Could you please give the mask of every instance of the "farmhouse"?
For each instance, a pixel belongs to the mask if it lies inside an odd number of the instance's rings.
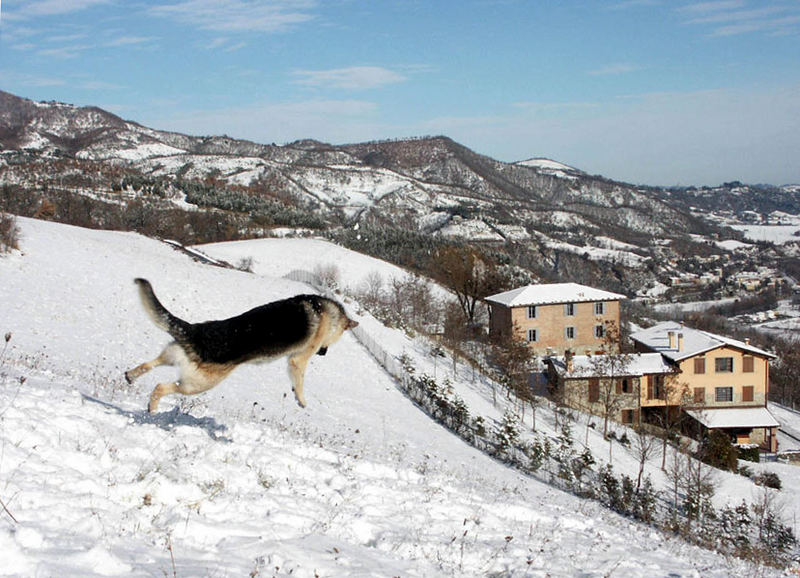
[[[526,341],[537,355],[550,355],[568,350],[576,354],[594,353],[609,348],[606,333],[611,326],[619,327],[620,301],[626,296],[574,283],[529,285],[484,298],[490,309],[490,335],[514,335],[517,339]]]
[[[643,402],[643,420],[663,406],[679,403],[685,413],[693,419],[700,433],[715,429],[723,430],[737,443],[753,443],[768,451],[777,451],[777,431],[779,424],[766,408],[769,380],[769,363],[774,355],[750,345],[749,341],[741,341],[707,332],[689,328],[674,322],[666,322],[630,335],[638,352],[657,352],[676,367],[688,396],[686,400],[653,398]]]
[[[651,397],[662,394],[664,381],[673,378],[677,372],[677,368],[659,353],[636,353],[613,355],[569,355],[547,358],[548,369],[554,393],[564,404],[587,413],[605,417],[624,424],[636,425],[640,423],[643,404]]]

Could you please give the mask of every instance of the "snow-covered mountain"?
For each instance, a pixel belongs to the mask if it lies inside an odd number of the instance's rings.
[[[139,230],[155,236],[177,236],[189,242],[269,235],[278,227],[322,230],[352,248],[424,270],[433,249],[422,247],[416,255],[413,247],[456,240],[481,245],[496,262],[509,266],[508,282],[523,283],[536,279],[576,281],[635,296],[652,297],[668,294],[672,298],[704,296],[707,285],[695,280],[716,279],[713,294],[729,296],[738,288],[725,286],[720,270],[729,278],[752,268],[754,262],[770,270],[798,260],[800,243],[790,237],[783,247],[765,247],[746,242],[750,216],[762,225],[764,211],[800,218],[800,193],[798,187],[769,188],[727,187],[705,190],[666,190],[611,181],[544,157],[508,164],[477,153],[443,136],[338,145],[308,139],[283,145],[253,143],[222,136],[197,137],[147,128],[95,107],[80,107],[54,102],[34,102],[0,91],[0,209],[27,216],[40,215],[85,226]],[[384,246],[373,242],[374,238],[389,239]],[[108,206],[123,208],[109,216]],[[760,231],[755,240],[772,238]],[[88,205],[89,201],[104,204],[100,209]]]
[[[310,240],[261,240],[200,249],[225,258],[252,256],[255,274],[205,265],[168,245],[136,234],[92,230],[20,218],[20,251],[0,257],[0,332],[11,334],[0,354],[0,500],[0,575],[117,576],[535,576],[772,576],[778,572],[703,550],[517,472],[478,451],[428,418],[401,390],[350,333],[310,364],[306,379],[307,409],[300,409],[291,397],[284,361],[240,368],[218,387],[196,398],[164,398],[160,414],[144,412],[149,389],[174,371],[163,367],[129,387],[121,373],[157,352],[168,338],[142,312],[132,278],[149,277],[162,301],[178,315],[193,321],[227,316],[272,299],[311,289],[280,276],[292,268],[338,259],[343,285],[357,285],[371,270],[387,277],[400,273],[395,267]],[[421,372],[437,373],[436,361],[423,346],[359,313],[356,302],[344,303],[389,350],[409,355]],[[489,425],[500,419],[505,401],[493,405],[490,392],[464,368],[454,374],[439,361],[438,372],[452,378],[452,386]],[[719,502],[749,500],[759,490],[743,476],[720,474]],[[601,461],[611,456],[612,445],[581,420],[575,433]],[[797,496],[798,483],[789,465],[763,464],[755,467],[781,473],[786,496]],[[637,460],[623,445],[613,444],[613,464],[620,471],[633,471]],[[543,433],[554,432],[551,412],[540,411],[536,428]],[[658,463],[647,467],[660,485]],[[799,500],[787,499],[791,518]]]
[[[638,236],[664,235],[689,230],[694,218],[670,208],[648,190],[587,175],[562,163],[541,159],[508,164],[480,155],[444,137],[436,137],[335,146],[311,140],[300,141],[282,146],[257,144],[223,137],[194,137],[150,129],[94,107],[78,107],[52,102],[33,102],[0,91],[0,143],[6,163],[24,158],[30,161],[63,158],[90,163],[124,164],[149,178],[213,179],[230,186],[253,187],[252,192],[268,189],[331,216],[342,215],[349,220],[372,216],[387,222],[404,222],[422,230],[443,232],[452,235],[480,233],[485,240],[529,239],[538,225],[552,227],[551,213],[558,210],[586,228],[613,228],[612,233],[624,237],[624,229],[635,229]]]

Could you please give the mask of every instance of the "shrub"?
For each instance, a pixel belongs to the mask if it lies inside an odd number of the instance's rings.
[[[738,455],[738,459],[752,462],[756,463],[760,463],[760,452],[758,446],[754,445],[740,445],[735,447],[737,447]]]
[[[779,476],[773,472],[761,472],[753,478],[754,483],[758,485],[767,487],[779,490],[782,488],[782,483]]]
[[[7,253],[14,249],[18,249],[19,237],[19,230],[17,226],[16,219],[12,214],[0,213],[0,253]]]
[[[706,463],[716,468],[731,471],[736,471],[738,456],[738,452],[731,442],[729,436],[720,430],[712,430],[705,440],[700,450],[700,459]]]

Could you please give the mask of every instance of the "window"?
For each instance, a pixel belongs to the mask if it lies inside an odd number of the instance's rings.
[[[693,401],[697,404],[701,404],[705,403],[705,387],[695,387],[694,392]]]
[[[631,409],[625,409],[621,411],[621,420],[624,425],[634,424],[635,410]]]
[[[659,399],[663,399],[664,395],[664,384],[663,375],[649,375],[645,376],[647,387],[647,400]]]
[[[527,318],[530,319],[535,319],[537,316],[537,308],[535,305],[531,305],[527,307]]]
[[[754,386],[744,386],[742,389],[742,402],[752,402],[754,399]]]
[[[567,316],[574,316],[575,314],[575,304],[573,303],[566,303],[568,304],[564,304],[564,315]]]
[[[753,356],[749,355],[744,355],[742,361],[742,371],[746,373],[754,373],[754,360]]]
[[[570,326],[565,328],[565,338],[568,339],[575,339],[576,334],[576,330],[574,326]]]
[[[694,358],[694,374],[705,374],[706,366],[705,359],[704,357]]]
[[[622,381],[622,393],[632,393],[633,391],[631,385],[631,380],[625,377]]]
[[[715,402],[733,402],[733,387],[716,387],[715,390]]]
[[[719,357],[715,359],[715,369],[716,373],[733,373],[733,357]]]
[[[605,303],[603,302],[596,302],[594,305],[594,309],[595,315],[603,315],[605,312]]]
[[[596,338],[601,338],[605,337],[605,329],[603,325],[596,325],[594,328],[594,334]]]
[[[529,329],[527,332],[527,338],[528,342],[534,342],[538,341],[538,331],[535,329]]]
[[[657,399],[665,399],[664,380],[663,375],[652,375],[653,383],[653,387],[654,397]]]
[[[595,403],[599,401],[599,380],[595,379],[590,379],[588,383],[588,399],[589,403]]]

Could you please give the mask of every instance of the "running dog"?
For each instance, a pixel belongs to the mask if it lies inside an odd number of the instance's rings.
[[[303,393],[305,371],[310,358],[315,354],[325,355],[329,346],[338,340],[344,331],[356,327],[359,323],[347,317],[342,305],[333,300],[316,295],[301,295],[263,305],[231,318],[192,324],[175,316],[166,309],[154,294],[151,284],[146,279],[135,279],[144,309],[155,324],[170,334],[174,340],[166,346],[159,356],[126,372],[125,377],[129,384],[155,367],[165,365],[178,366],[180,373],[178,381],[158,384],[151,394],[148,407],[150,413],[156,412],[161,397],[174,393],[189,395],[201,393],[217,385],[241,364],[249,362],[262,363],[288,355],[289,372],[295,396],[300,406],[305,408],[306,402]]]

